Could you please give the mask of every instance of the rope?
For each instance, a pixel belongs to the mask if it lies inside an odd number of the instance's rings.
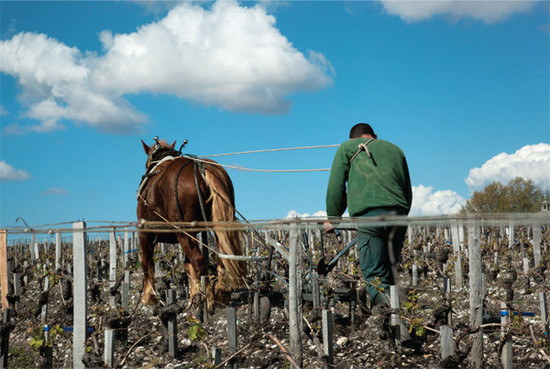
[[[312,169],[306,169],[284,170],[277,170],[257,169],[253,169],[244,167],[227,165],[218,163],[184,155],[184,157],[201,162],[219,166],[227,168],[240,170],[244,171],[265,172],[279,172],[277,173],[286,172],[311,172],[326,171],[330,171],[330,168]]]
[[[308,146],[298,147],[284,148],[272,149],[256,150],[240,152],[230,153],[218,154],[202,156],[205,157],[212,157],[227,156],[244,154],[257,153],[269,152],[282,151],[297,150],[304,149],[327,148],[337,147],[340,145],[321,145],[317,146]]]
[[[339,147],[339,145],[319,145],[317,146],[308,146],[284,148],[257,150],[229,153],[207,155],[201,156],[205,158],[214,157],[229,156],[236,155],[256,153],[273,152],[283,151],[298,150],[308,149],[327,148]],[[238,166],[227,165],[218,163],[213,163],[208,160],[208,163],[231,169],[246,171],[261,172],[271,172],[275,173],[292,172],[311,172],[330,171],[330,168],[312,169],[277,170],[255,169]],[[205,161],[195,157],[193,159],[201,162],[205,162]]]

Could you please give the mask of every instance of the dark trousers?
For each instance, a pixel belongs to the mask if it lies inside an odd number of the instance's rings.
[[[389,286],[395,284],[394,276],[392,272],[392,259],[394,262],[394,268],[399,260],[407,227],[405,226],[370,226],[367,224],[359,225],[358,232],[358,244],[357,244],[361,268],[367,287],[367,291],[374,305],[381,303],[390,303],[386,295],[389,295]],[[394,210],[382,209],[374,209],[361,216],[366,217],[373,217],[390,214]],[[405,211],[398,210],[397,215],[406,215]]]

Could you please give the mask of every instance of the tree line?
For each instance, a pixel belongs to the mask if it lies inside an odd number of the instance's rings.
[[[474,192],[470,199],[468,199],[460,211],[460,215],[479,213],[535,213],[541,211],[542,203],[550,200],[550,192],[545,190],[540,186],[535,184],[532,180],[517,177],[509,181],[507,185],[497,181],[488,184],[483,190]]]

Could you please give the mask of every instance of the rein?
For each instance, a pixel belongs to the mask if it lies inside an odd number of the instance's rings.
[[[165,162],[173,160],[179,156],[181,156],[179,152],[171,148],[158,148],[153,152],[151,156],[151,160],[142,178],[139,186],[137,192],[137,199],[142,198],[147,207],[147,202],[144,197],[141,196],[141,194],[144,189],[149,178],[161,172],[154,170],[159,166]]]
[[[148,179],[161,171],[155,169],[165,162],[173,160],[179,157],[184,157],[190,160],[180,168],[175,178],[175,197],[179,215],[181,221],[183,221],[183,215],[178,195],[178,186],[179,178],[184,168],[193,161],[194,167],[194,178],[203,219],[206,221],[207,219],[204,199],[198,182],[197,173],[197,169],[204,180],[204,167],[201,162],[196,161],[193,156],[187,155],[182,155],[180,152],[168,147],[156,149],[151,156],[151,160],[147,169],[141,180],[137,193],[137,199],[141,198],[144,202],[145,206],[148,206],[146,199],[141,194],[146,186]]]

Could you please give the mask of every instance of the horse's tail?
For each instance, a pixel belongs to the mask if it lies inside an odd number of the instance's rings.
[[[226,171],[221,167],[215,164],[205,166],[205,180],[210,190],[211,195],[209,199],[212,203],[211,210],[213,222],[232,222],[236,220],[234,202],[234,191],[232,183]],[[241,231],[237,230],[224,228],[223,226],[215,225],[214,228],[218,243],[218,247],[221,253],[233,255],[242,255],[243,236]],[[229,289],[235,289],[245,286],[244,279],[247,273],[247,265],[245,261],[240,261],[223,258],[220,258],[225,268],[225,272],[222,271],[223,275],[223,281]]]

